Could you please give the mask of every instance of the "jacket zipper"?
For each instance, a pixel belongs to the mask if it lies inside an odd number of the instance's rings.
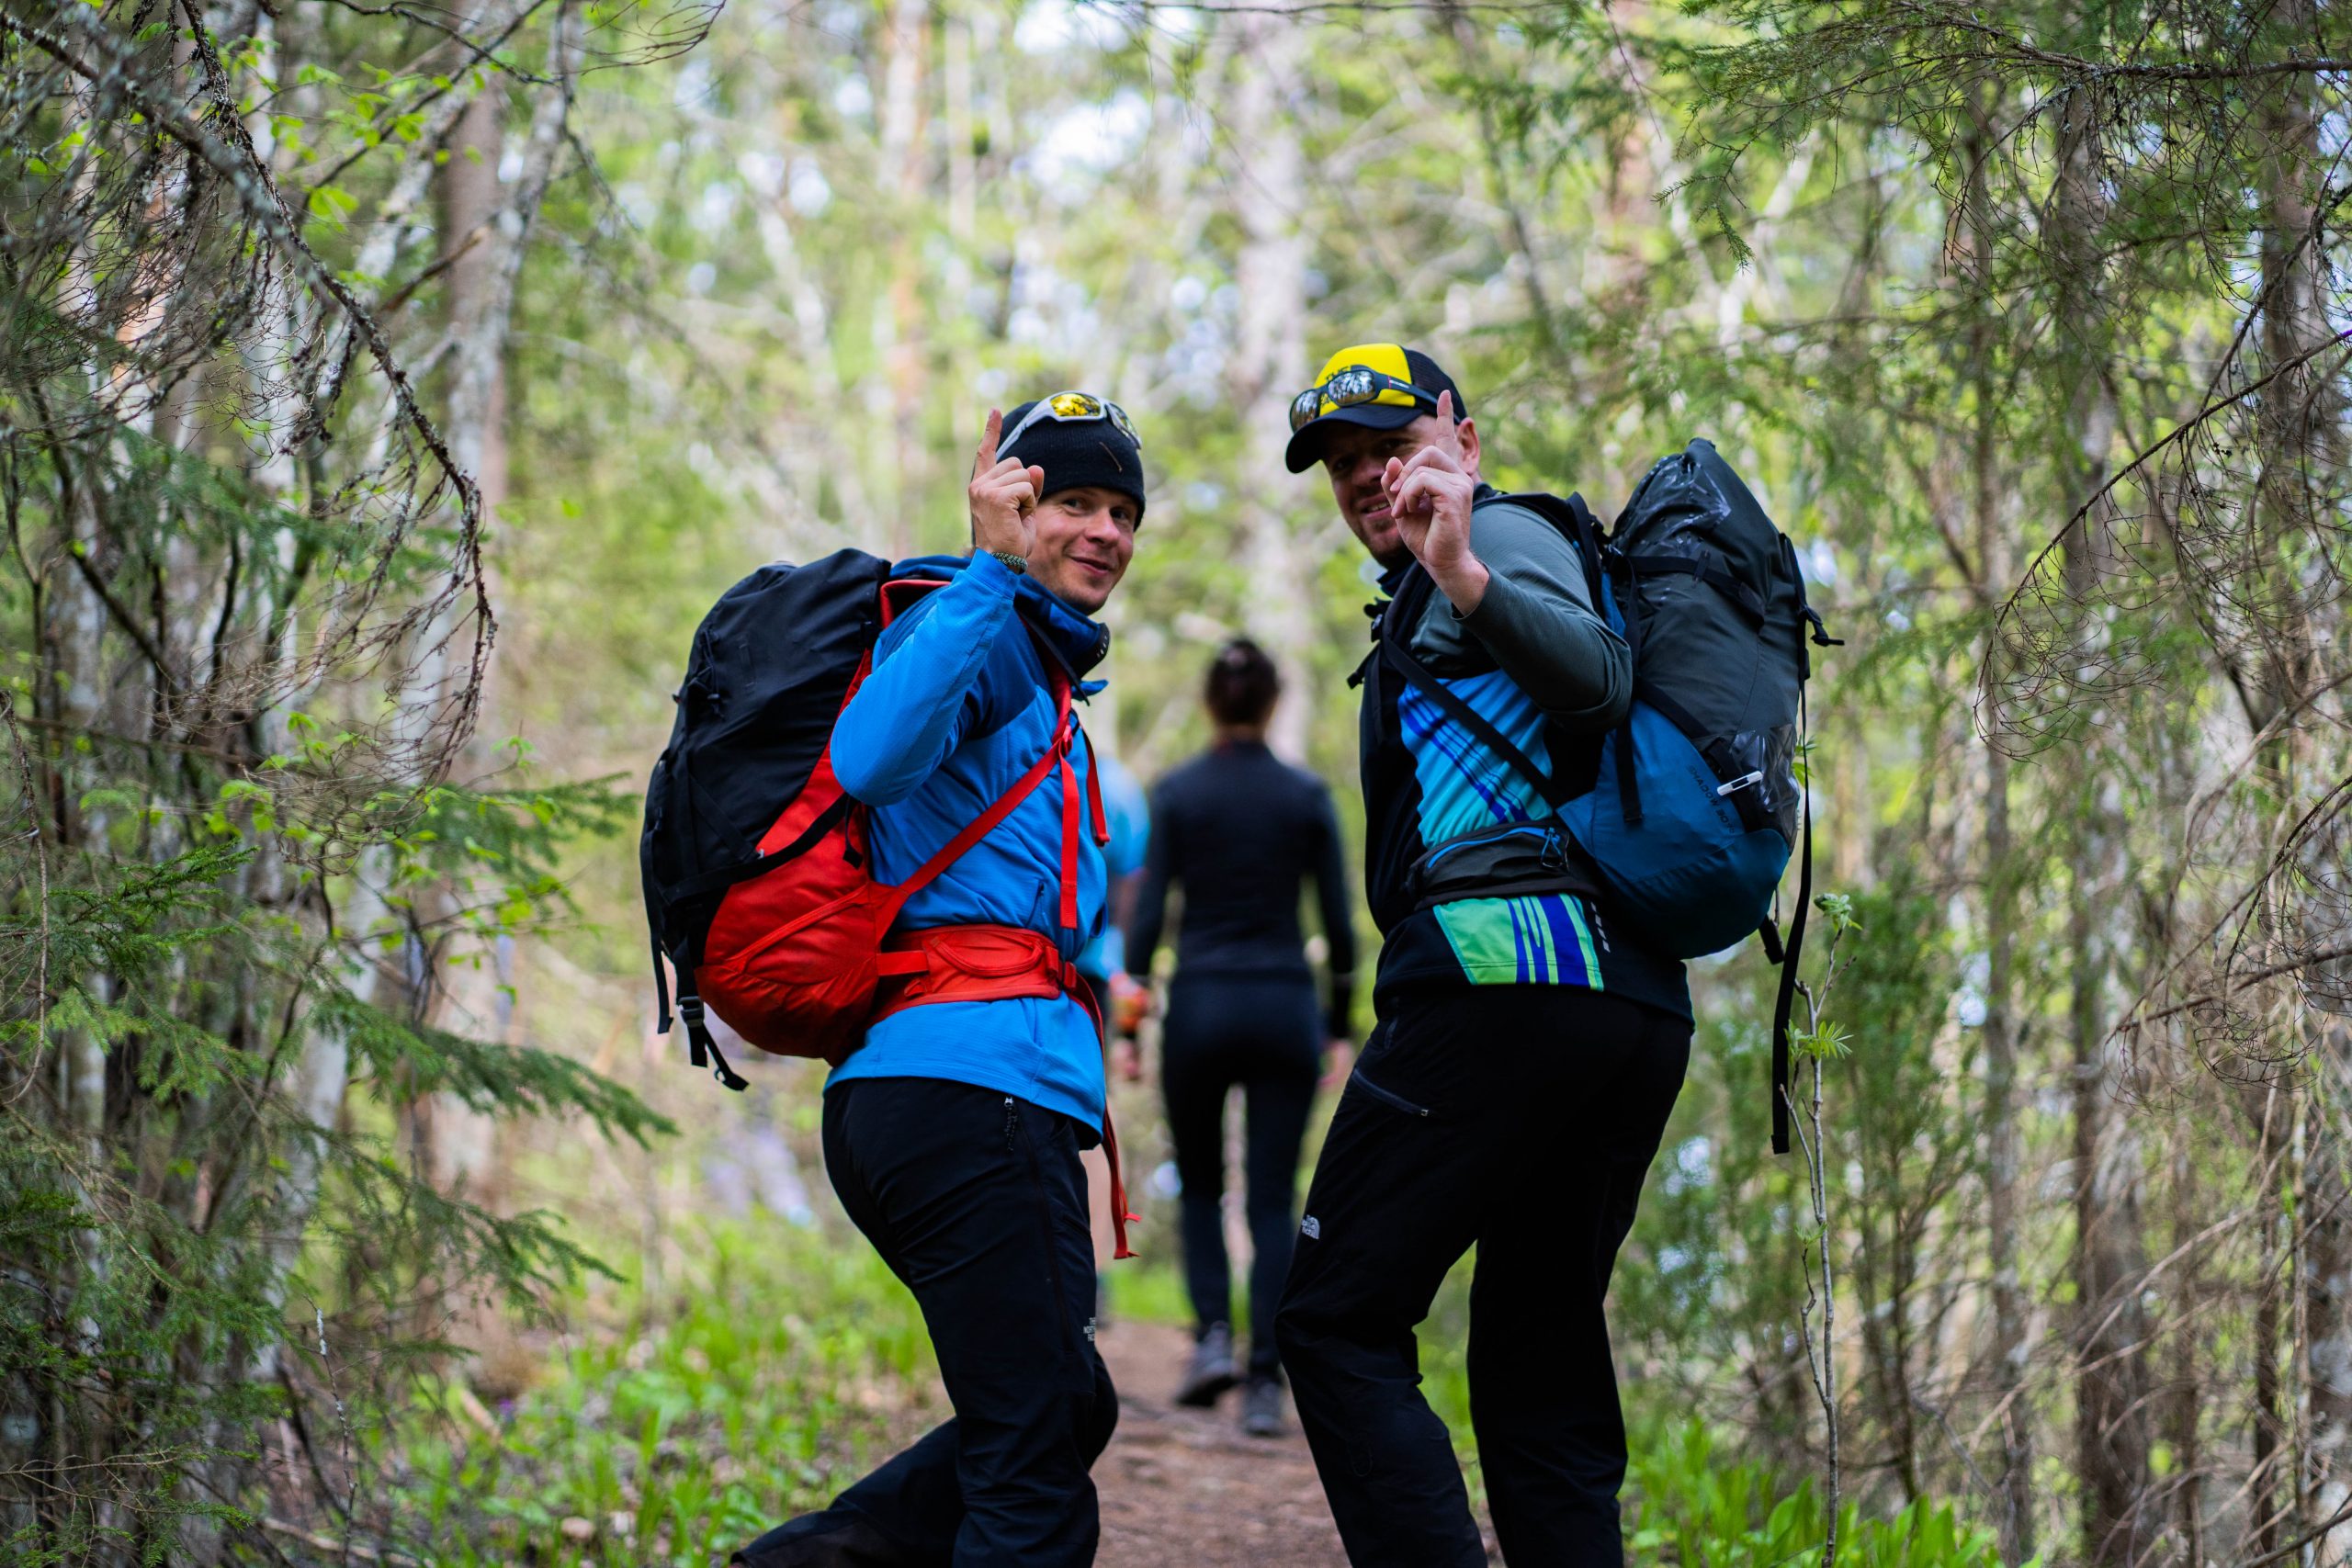
[[[1352,1080],[1374,1098],[1404,1113],[1425,1119],[1430,1118],[1431,1113],[1428,1109],[1415,1104],[1394,1093],[1378,1086],[1364,1077],[1359,1068],[1352,1076]]]

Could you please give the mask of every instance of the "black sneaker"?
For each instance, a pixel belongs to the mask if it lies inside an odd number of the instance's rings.
[[[1272,1377],[1251,1377],[1245,1387],[1241,1424],[1243,1431],[1251,1437],[1271,1438],[1282,1436],[1286,1427],[1283,1414],[1281,1382]]]
[[[1216,1322],[1200,1333],[1187,1369],[1184,1381],[1176,1396],[1176,1403],[1186,1407],[1205,1408],[1213,1406],[1219,1396],[1240,1382],[1234,1357],[1232,1335],[1228,1325]]]
[[[838,1509],[830,1509],[788,1522],[729,1556],[729,1568],[887,1568],[909,1560],[905,1549],[865,1520]]]

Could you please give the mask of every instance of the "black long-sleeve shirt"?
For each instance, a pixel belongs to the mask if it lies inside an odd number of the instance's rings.
[[[1153,793],[1151,832],[1143,884],[1126,938],[1126,967],[1137,979],[1148,977],[1164,927],[1166,899],[1171,882],[1183,887],[1177,946],[1178,972],[1186,975],[1309,975],[1298,914],[1303,881],[1313,877],[1328,953],[1327,1027],[1334,1039],[1350,1035],[1356,944],[1340,839],[1329,793],[1317,777],[1279,761],[1261,742],[1223,743],[1166,774]]]

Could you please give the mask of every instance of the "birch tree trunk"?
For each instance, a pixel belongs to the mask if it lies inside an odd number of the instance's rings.
[[[2327,715],[2346,712],[2340,693],[2329,703],[2328,649],[2341,660],[2342,603],[2311,560],[2329,532],[2342,527],[2341,503],[2332,491],[2343,464],[2341,370],[2315,358],[2337,333],[2329,311],[2331,263],[2316,217],[2329,156],[2322,142],[2317,88],[2294,76],[2282,77],[2259,120],[2269,160],[2262,248],[2262,357],[2274,375],[2299,366],[2262,395],[2257,416],[2262,467],[2256,498],[2256,570],[2271,622],[2250,719],[2272,737],[2258,765],[2288,817],[2338,784],[2344,755],[2340,716],[2331,749]],[[2294,1327],[2307,1402],[2289,1525],[2309,1528],[2333,1517],[2352,1494],[2352,1146],[2344,1135],[2352,1071],[2342,997],[2326,980],[2344,964],[2323,960],[2287,1005],[2310,1075],[2301,1130],[2304,1137],[2296,1220],[2301,1226]],[[2352,902],[2346,902],[2341,813],[2279,853],[2301,870],[2275,897],[2290,960],[2352,946]],[[2299,42],[2319,34],[2317,0],[2286,0],[2279,19],[2283,38]],[[2352,1552],[2352,1523],[2324,1531],[2312,1560],[2336,1563]]]
[[[2346,1145],[2341,1129],[2352,1100],[2346,1065],[2352,1060],[2352,1034],[2339,1022],[2319,1032],[2313,1053],[2314,1082],[2308,1107],[2308,1152],[2302,1203],[2310,1217],[2303,1267],[2304,1312],[2308,1327],[2305,1373],[2309,1393],[2306,1491],[2309,1511],[2322,1520],[2333,1518],[2352,1501],[2352,1245],[2347,1245],[2347,1202],[2352,1202],[2352,1174],[2346,1171]],[[2352,1561],[2352,1526],[2341,1525],[2324,1532],[2312,1555],[2315,1564],[2328,1565]]]
[[[922,423],[924,382],[928,367],[923,292],[922,211],[926,198],[927,151],[923,143],[931,30],[929,0],[885,0],[883,92],[880,153],[896,220],[888,295],[876,321],[887,371],[892,461],[886,484],[890,513],[880,524],[894,559],[915,553],[918,511],[927,498],[928,456]]]
[[[505,95],[502,80],[473,98],[450,132],[440,192],[442,253],[451,257],[444,302],[447,329],[459,355],[449,409],[451,450],[476,479],[482,529],[492,544],[483,568],[494,602],[502,601],[494,565],[500,512],[507,492],[505,319],[511,310],[514,278],[507,261],[509,244],[518,259],[527,216],[507,212],[501,187]],[[425,992],[415,1003],[456,1032],[503,1037],[511,1013],[511,944],[500,943],[494,956],[477,953],[434,975],[429,952],[413,951],[408,969],[424,975]],[[445,1090],[414,1109],[425,1168],[443,1189],[462,1191],[479,1183],[494,1160],[497,1120]],[[484,668],[476,735],[468,753],[476,772],[491,773],[497,763],[482,739],[497,736],[495,665]],[[447,919],[449,900],[442,898],[436,912]],[[509,217],[521,220],[508,238]],[[412,948],[423,939],[412,931]]]
[[[1272,714],[1268,742],[1278,754],[1295,761],[1304,760],[1311,714],[1311,559],[1292,533],[1290,509],[1284,504],[1302,482],[1286,472],[1287,404],[1310,374],[1306,341],[1307,237],[1302,231],[1306,174],[1298,125],[1307,38],[1297,21],[1281,5],[1230,18],[1236,36],[1227,90],[1235,215],[1243,235],[1235,270],[1240,308],[1227,372],[1228,398],[1242,418],[1246,446],[1236,507],[1249,585],[1245,606],[1250,632],[1274,660],[1287,695]]]

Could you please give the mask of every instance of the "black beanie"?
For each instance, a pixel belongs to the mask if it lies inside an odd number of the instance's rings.
[[[1108,418],[1063,422],[1047,416],[1023,432],[1015,444],[1000,448],[999,457],[1012,457],[1045,472],[1044,495],[1083,487],[1099,487],[1126,495],[1135,502],[1138,525],[1145,510],[1145,479],[1138,444]],[[1002,422],[1004,429],[1014,429],[1035,405],[1033,400],[1007,412]]]

